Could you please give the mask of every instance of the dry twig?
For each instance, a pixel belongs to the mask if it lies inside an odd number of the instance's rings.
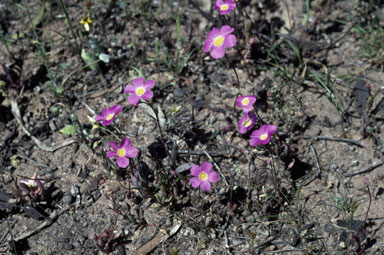
[[[69,145],[75,142],[75,140],[71,139],[66,140],[59,144],[55,144],[51,146],[49,146],[42,142],[31,134],[27,128],[23,125],[19,108],[17,103],[15,100],[11,100],[11,110],[15,118],[19,124],[25,134],[27,134],[35,143],[40,149],[50,152],[53,152],[61,148]]]
[[[377,163],[370,166],[366,168],[353,172],[344,174],[343,176],[346,177],[350,177],[361,174],[370,172],[371,171],[378,167],[382,166],[384,164],[381,162],[379,163]]]
[[[43,229],[49,226],[54,223],[57,218],[65,212],[63,211],[62,211],[58,213],[55,211],[50,214],[48,219],[36,228],[30,231],[24,233],[18,237],[15,238],[14,241],[17,242],[21,240],[25,239],[37,233]]]
[[[360,147],[364,147],[364,145],[360,142],[356,140],[352,139],[342,138],[333,137],[319,136],[313,137],[309,136],[305,136],[302,138],[307,139],[311,139],[324,140],[331,141],[342,142],[359,146]]]

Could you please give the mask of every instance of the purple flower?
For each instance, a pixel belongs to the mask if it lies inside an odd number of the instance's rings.
[[[128,98],[128,102],[132,105],[137,105],[140,99],[147,100],[151,99],[153,96],[153,92],[149,90],[155,86],[155,81],[153,80],[148,80],[144,83],[144,78],[137,78],[132,81],[132,85],[127,85],[124,90],[124,93],[131,93],[131,94]]]
[[[217,0],[214,5],[215,8],[220,11],[220,14],[223,15],[230,13],[236,6],[236,2],[235,2],[232,0],[222,1],[224,0]]]
[[[200,186],[200,187],[202,191],[207,191],[211,189],[211,182],[216,183],[218,180],[218,176],[217,172],[211,171],[212,167],[212,164],[208,162],[203,162],[201,166],[201,168],[197,165],[193,165],[190,170],[191,173],[193,177],[190,179],[190,183],[194,189]]]
[[[227,25],[223,25],[220,29],[217,28],[213,28],[208,34],[203,46],[204,52],[208,52],[211,51],[211,56],[216,59],[221,58],[225,55],[225,48],[229,48],[234,46],[236,43],[236,38],[235,36],[231,34],[234,30],[233,28]]]
[[[236,104],[239,108],[240,107],[244,108],[244,112],[246,113],[251,111],[253,109],[253,105],[256,101],[256,97],[254,96],[249,95],[247,96],[242,96],[237,98],[236,100]]]
[[[254,114],[250,113],[245,113],[243,117],[240,120],[238,124],[239,133],[244,134],[251,129],[254,125],[256,120],[256,116]]]
[[[96,121],[101,122],[102,125],[110,125],[113,121],[114,119],[116,114],[120,113],[122,110],[122,106],[120,105],[115,105],[109,108],[105,108],[100,115],[96,116],[95,119]]]
[[[106,156],[109,158],[114,157],[118,157],[117,160],[117,165],[122,168],[126,168],[129,164],[129,160],[127,157],[131,158],[135,158],[137,156],[138,152],[137,148],[131,146],[131,142],[129,138],[123,138],[120,144],[120,146],[117,146],[114,142],[110,142],[109,145],[116,151],[108,151]]]
[[[263,144],[263,145],[267,144],[270,140],[271,139],[271,135],[275,133],[277,131],[277,127],[275,125],[269,124],[264,124],[266,125],[262,125],[258,130],[253,131],[250,137],[250,144],[253,146],[258,146],[259,144]]]

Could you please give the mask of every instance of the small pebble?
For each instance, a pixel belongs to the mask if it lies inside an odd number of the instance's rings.
[[[353,167],[355,167],[359,165],[359,161],[358,160],[354,160],[352,161],[350,166]]]
[[[72,203],[73,198],[71,194],[69,192],[65,192],[63,195],[62,200],[63,203],[68,205]]]
[[[331,172],[332,171],[336,171],[337,169],[338,168],[336,164],[332,164],[330,167]]]
[[[244,240],[240,239],[234,239],[232,242],[232,246],[235,247],[236,247],[244,243]]]

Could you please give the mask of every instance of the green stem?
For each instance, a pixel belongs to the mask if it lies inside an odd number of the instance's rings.
[[[75,32],[68,14],[68,11],[64,2],[62,1],[64,0],[60,0],[60,3],[65,15],[67,21],[70,28],[71,33],[73,38],[74,38],[76,47],[76,54],[78,54],[81,60],[81,57],[79,47],[77,44],[77,36]]]
[[[55,86],[56,89],[58,86],[54,77],[46,61],[46,52],[45,48],[39,39],[39,38],[34,27],[33,22],[27,8],[27,5],[26,5],[24,0],[22,0],[23,8],[23,9],[27,15],[28,20],[34,36],[39,46],[40,52],[42,59],[44,65],[47,70],[50,80],[52,81]]]

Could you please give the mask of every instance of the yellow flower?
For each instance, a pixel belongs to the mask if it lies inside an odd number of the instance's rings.
[[[89,16],[87,17],[83,17],[80,22],[82,24],[84,24],[85,30],[88,32],[90,28],[89,25],[91,22],[92,24],[92,21],[90,17]]]

